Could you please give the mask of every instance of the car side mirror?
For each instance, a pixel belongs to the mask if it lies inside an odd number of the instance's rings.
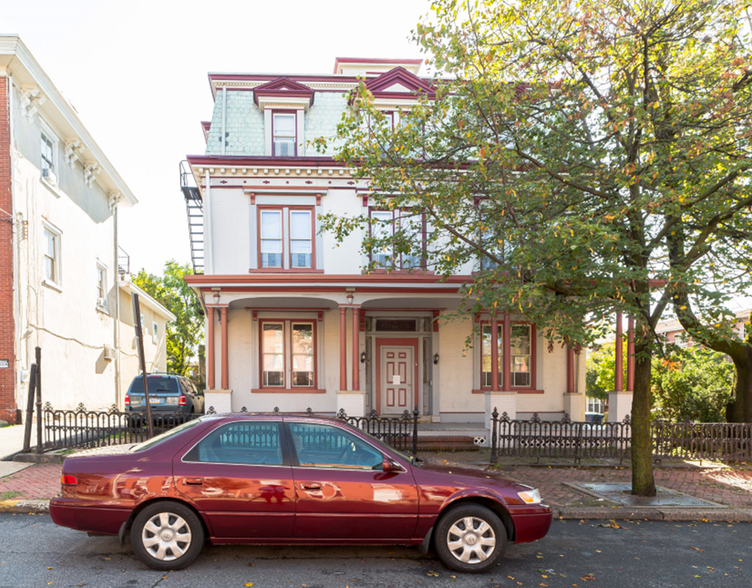
[[[394,461],[390,458],[384,455],[382,470],[386,473],[390,473],[403,472],[404,468],[399,464]]]

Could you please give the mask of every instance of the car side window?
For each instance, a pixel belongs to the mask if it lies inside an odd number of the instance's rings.
[[[208,435],[189,451],[182,460],[188,462],[201,462],[235,464],[272,465],[283,465],[283,458],[281,446],[279,424],[274,422],[235,422],[220,427]]]
[[[300,466],[331,468],[375,470],[380,470],[383,466],[383,455],[369,444],[348,432],[338,427],[306,423],[290,423],[290,431]]]

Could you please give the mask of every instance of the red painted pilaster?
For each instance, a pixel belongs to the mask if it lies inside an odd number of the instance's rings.
[[[574,351],[571,347],[567,347],[567,393],[571,394],[575,394],[575,355]]]
[[[357,392],[360,388],[359,377],[359,331],[358,326],[360,322],[360,308],[353,308],[353,312],[352,323],[353,327],[352,332],[352,389]]]
[[[222,307],[221,310],[221,385],[223,390],[229,389],[228,366],[228,320],[227,307]]]
[[[207,309],[207,323],[208,327],[207,342],[207,388],[211,390],[215,389],[215,361],[214,338],[214,307],[209,306]]]
[[[615,352],[615,391],[623,391],[623,344],[622,313],[617,311],[616,316],[616,329]]]
[[[340,307],[340,390],[343,391],[347,390],[347,373],[346,350],[346,325],[347,319],[346,315],[347,309],[346,307]]]

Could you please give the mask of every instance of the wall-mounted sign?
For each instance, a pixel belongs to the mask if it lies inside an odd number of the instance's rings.
[[[6,359],[2,359],[1,361],[0,359],[0,369],[8,369],[10,365],[9,362],[10,361]]]

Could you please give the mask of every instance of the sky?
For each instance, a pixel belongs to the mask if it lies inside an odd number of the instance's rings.
[[[166,261],[191,262],[185,207],[179,187],[179,163],[188,155],[204,153],[205,145],[199,121],[210,120],[213,104],[206,73],[211,72],[332,73],[335,57],[421,58],[419,48],[410,41],[410,33],[429,9],[429,0],[381,0],[378,4],[361,0],[287,0],[283,2],[212,0],[0,0],[0,32],[18,34],[53,82],[77,110],[81,120],[139,201],[135,208],[120,208],[120,244],[129,255],[132,273],[142,268],[160,275]]]

